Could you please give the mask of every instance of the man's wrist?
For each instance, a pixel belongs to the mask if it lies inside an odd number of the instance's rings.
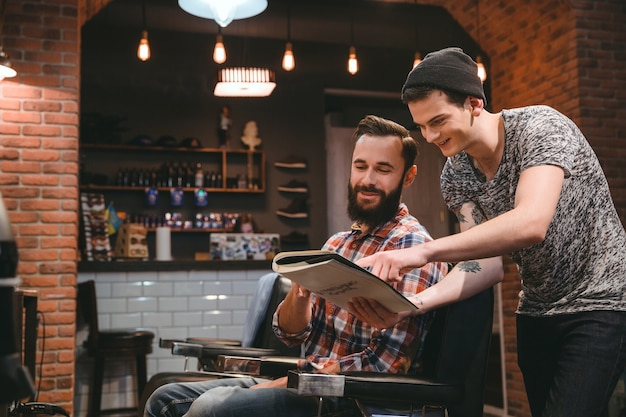
[[[412,313],[413,316],[422,314],[425,312],[424,309],[424,303],[421,297],[417,296],[415,296],[411,298],[411,303],[412,301],[413,305],[418,309]]]

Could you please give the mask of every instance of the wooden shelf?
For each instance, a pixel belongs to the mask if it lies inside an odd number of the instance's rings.
[[[79,190],[83,191],[144,191],[147,187],[144,186],[140,187],[105,185],[81,185]],[[202,189],[208,192],[233,193],[264,193],[265,190],[261,189],[255,189],[221,188],[203,188]],[[194,187],[182,187],[183,191],[188,192],[193,192],[198,188]],[[177,188],[175,187],[156,187],[157,190],[162,191],[170,191],[171,188]]]

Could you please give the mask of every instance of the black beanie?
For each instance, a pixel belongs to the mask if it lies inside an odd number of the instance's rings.
[[[402,94],[405,94],[406,89],[424,85],[465,94],[482,99],[486,104],[486,99],[482,83],[477,74],[477,64],[473,61],[471,57],[464,53],[462,49],[457,47],[450,47],[427,54],[421,62],[410,72],[402,89]]]

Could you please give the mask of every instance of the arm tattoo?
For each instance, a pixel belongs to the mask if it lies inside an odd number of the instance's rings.
[[[481,271],[480,263],[477,261],[464,261],[466,262],[462,262],[457,265],[459,269],[460,270],[464,272],[470,272],[475,273]]]
[[[475,205],[472,209],[472,218],[474,222],[476,225],[480,224],[484,221],[484,217],[480,209],[476,206]]]
[[[461,213],[460,209],[455,209],[454,212],[457,218],[460,223],[465,223],[466,221],[466,220],[465,216]]]

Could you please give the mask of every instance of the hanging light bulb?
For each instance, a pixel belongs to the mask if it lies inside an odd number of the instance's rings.
[[[151,55],[150,48],[148,40],[148,32],[146,28],[146,15],[145,11],[146,7],[146,2],[143,0],[142,5],[142,22],[143,28],[141,38],[138,47],[137,52],[137,56],[140,60],[145,62],[149,59]]]
[[[147,30],[143,30],[141,38],[138,46],[137,55],[140,60],[146,62],[151,56],[150,48],[148,40],[148,34]]]
[[[350,46],[349,54],[348,67],[348,72],[353,75],[357,73],[358,71],[358,61],[356,55],[356,50],[354,46]]]
[[[282,62],[282,68],[286,71],[292,71],[295,67],[295,60],[292,48],[292,44],[291,42],[287,42]]]
[[[350,30],[351,43],[350,44],[348,64],[348,71],[352,76],[358,72],[358,63],[356,55],[356,49],[354,45],[354,23],[352,19],[351,23]]]
[[[219,31],[218,34],[216,38],[216,41],[213,53],[213,59],[215,63],[220,64],[224,63],[226,61],[227,57],[225,47],[223,43],[223,39],[221,34]]]
[[[482,59],[480,55],[478,55],[476,59],[477,66],[478,68],[477,72],[478,76],[483,84],[487,78],[487,74],[486,69],[482,61]]]
[[[486,69],[483,63],[480,55],[477,55],[476,59],[477,69],[477,74],[483,84],[487,78],[487,74]],[[477,38],[478,44],[480,45],[480,0],[476,0],[476,16]]]
[[[282,68],[286,71],[292,71],[295,67],[295,60],[293,52],[291,40],[290,20],[290,10],[288,7],[287,14],[287,40],[285,50],[282,61]]]
[[[417,49],[414,55],[414,59],[412,68],[415,68],[421,61],[421,54]],[[419,25],[414,25],[415,33],[416,46],[420,45],[419,44],[418,27],[418,26]],[[416,11],[416,17],[415,21],[419,21],[419,13],[417,13],[418,7],[417,0],[414,0],[414,8]]]
[[[415,52],[413,66],[414,69],[420,62],[421,64],[421,53],[419,52]]]

